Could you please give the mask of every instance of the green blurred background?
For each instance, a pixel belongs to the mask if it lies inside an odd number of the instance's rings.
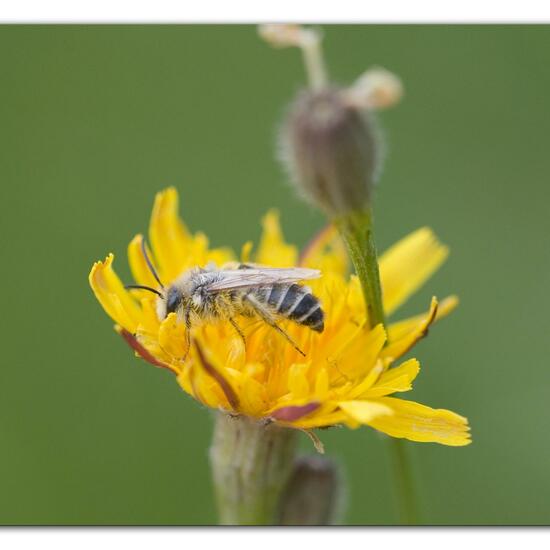
[[[124,251],[133,234],[146,229],[155,192],[172,184],[180,190],[184,218],[192,229],[207,231],[214,245],[239,245],[259,236],[259,219],[268,208],[279,207],[288,239],[303,245],[323,223],[322,217],[295,198],[274,156],[276,129],[286,105],[305,80],[297,50],[273,50],[259,40],[253,26],[1,26],[0,31],[0,178],[3,269],[2,362],[0,373],[0,524],[208,524],[216,522],[207,458],[212,416],[180,390],[171,375],[135,359],[94,298],[86,280],[91,264],[111,251],[118,255],[117,269],[128,278]],[[399,317],[425,309],[432,294],[459,293],[462,306],[414,350],[424,368],[408,398],[465,414],[472,424],[474,444],[461,449],[428,444],[408,444],[416,470],[424,521],[435,524],[545,524],[550,522],[550,421],[548,331],[550,248],[548,244],[550,108],[550,28],[541,26],[364,26],[326,26],[325,50],[333,78],[348,84],[370,65],[379,64],[401,75],[407,92],[402,104],[380,116],[388,144],[387,162],[376,200],[377,237],[381,250],[421,225],[430,225],[452,249],[452,257],[422,291],[399,312]],[[329,454],[345,464],[350,496],[346,524],[388,524],[397,521],[387,448],[373,430],[335,430],[321,434]]]

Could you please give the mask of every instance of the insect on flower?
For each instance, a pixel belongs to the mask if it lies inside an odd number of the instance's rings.
[[[197,267],[187,270],[166,289],[160,279],[147,254],[144,240],[142,240],[142,253],[149,269],[164,292],[142,285],[126,285],[125,289],[138,289],[150,291],[158,295],[157,306],[157,314],[160,321],[164,320],[170,313],[175,313],[186,325],[186,349],[183,359],[187,357],[191,343],[191,327],[200,322],[229,321],[246,345],[246,337],[236,321],[236,316],[253,317],[261,319],[287,339],[302,356],[306,355],[283,328],[277,324],[277,319],[288,319],[318,332],[324,331],[324,314],[319,301],[312,293],[310,288],[296,283],[302,280],[320,278],[320,270],[303,268],[273,268],[242,263],[227,263],[219,269],[212,261],[204,268]]]
[[[421,367],[414,357],[398,363],[429,331],[430,326],[450,313],[457,305],[458,298],[432,299],[428,309],[419,315],[371,327],[366,322],[365,304],[358,279],[349,273],[346,251],[332,226],[323,231],[301,252],[285,239],[276,214],[272,211],[263,219],[263,231],[256,248],[251,242],[244,244],[239,254],[226,247],[212,248],[203,232],[191,233],[179,215],[177,190],[170,188],[156,194],[149,230],[150,249],[142,235],[136,235],[128,245],[128,261],[136,285],[125,287],[113,268],[114,254],[93,265],[89,277],[91,288],[107,314],[115,321],[115,329],[140,358],[155,366],[173,372],[182,390],[209,408],[302,430],[342,424],[354,429],[364,424],[392,436],[447,445],[467,445],[470,441],[467,419],[445,409],[434,409],[396,396],[411,389]],[[420,228],[394,245],[380,259],[385,312],[388,317],[434,273],[447,257],[448,250],[428,228]],[[256,312],[242,307],[242,296],[246,294],[266,309],[279,290],[282,294],[268,312],[282,331],[295,343],[295,347]],[[246,346],[230,320],[235,318],[246,337]],[[185,325],[186,310],[195,298],[196,304],[189,309],[190,331]],[[203,295],[193,285],[209,282]],[[299,283],[306,280],[312,291]],[[297,311],[303,300],[303,315]]]

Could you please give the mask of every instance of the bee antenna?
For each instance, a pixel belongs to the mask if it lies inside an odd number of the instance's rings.
[[[148,255],[146,249],[146,242],[145,238],[142,238],[141,243],[141,247],[144,258],[149,269],[152,274],[161,287],[164,290],[164,286],[161,281]]]
[[[146,290],[156,294],[160,297],[163,298],[163,297],[162,293],[150,287],[142,285],[125,285],[124,289],[137,289]]]

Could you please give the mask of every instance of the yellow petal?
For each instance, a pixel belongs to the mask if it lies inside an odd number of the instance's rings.
[[[204,396],[206,396],[203,386],[208,387],[217,398],[217,405],[237,411],[239,407],[239,396],[233,386],[233,382],[230,377],[231,372],[218,362],[215,353],[206,347],[203,349],[201,345],[195,340],[190,352],[194,366],[199,367],[193,370],[197,376],[197,381],[196,390]]]
[[[388,328],[388,339],[390,343],[404,337],[409,333],[414,330],[417,325],[425,320],[427,313],[422,313],[422,314],[394,323],[390,324]],[[459,304],[458,296],[452,295],[447,297],[438,303],[437,310],[435,317],[434,322],[441,320],[452,312]]]
[[[384,369],[384,365],[382,361],[378,360],[376,364],[370,371],[364,379],[359,384],[354,387],[352,387],[345,397],[349,400],[354,400],[360,397],[365,397],[366,391],[370,389],[379,378]]]
[[[256,256],[256,262],[259,264],[281,267],[291,267],[297,264],[297,250],[295,246],[287,244],[284,239],[280,226],[278,213],[275,211],[271,211],[262,219],[263,232],[258,250]]]
[[[143,236],[138,233],[132,240],[128,246],[128,258],[131,271],[134,279],[137,284],[149,286],[156,289],[159,285],[148,266],[142,250]],[[147,250],[148,257],[152,260],[152,255],[150,250]]]
[[[332,225],[328,225],[316,235],[304,249],[300,255],[299,264],[303,266],[316,269],[320,269],[323,273],[337,274],[343,277],[348,271],[349,265],[349,261],[345,246],[340,237],[336,228]]]
[[[177,315],[172,312],[161,322],[158,334],[158,341],[161,348],[167,354],[171,357],[172,361],[176,362],[183,361],[187,352],[186,335],[183,323],[178,322]]]
[[[180,274],[189,254],[189,234],[178,213],[178,205],[179,201],[176,189],[172,187],[157,193],[150,222],[149,234],[153,251],[159,267],[161,279],[165,284],[174,279]]]
[[[353,379],[365,376],[374,366],[386,340],[386,333],[382,324],[378,324],[372,331],[366,331],[361,327],[358,328],[356,334],[348,341],[340,352],[335,358],[338,365],[338,370],[345,374],[348,378]]]
[[[338,403],[341,410],[342,410],[352,418],[362,424],[367,424],[376,418],[393,414],[393,412],[391,408],[385,405],[375,401],[357,400],[351,401],[343,401]]]
[[[239,389],[240,403],[240,410],[245,414],[255,417],[261,417],[267,407],[268,399],[265,386],[249,376],[244,376],[242,380],[242,385]]]
[[[420,369],[419,362],[415,359],[410,359],[399,366],[388,370],[382,374],[374,385],[358,397],[370,398],[384,396],[392,393],[409,391],[412,387],[412,382],[418,374]]]
[[[146,291],[138,290],[133,290],[132,292],[140,296],[141,310],[140,326],[145,330],[156,334],[160,325],[156,309],[156,302],[157,298]]]
[[[134,333],[140,321],[141,311],[137,304],[124,287],[120,280],[112,268],[114,257],[113,253],[109,255],[104,262],[95,262],[89,275],[89,282],[97,299],[110,317],[129,332]]]
[[[430,309],[427,313],[417,317],[415,317],[413,321],[409,320],[390,326],[388,330],[389,343],[383,351],[381,356],[395,359],[407,353],[418,341],[426,336],[429,328],[436,318],[438,307],[437,299],[433,297],[431,302]]]
[[[249,263],[253,246],[253,245],[252,241],[248,241],[242,246],[241,253],[241,263]]]
[[[376,402],[385,405],[392,409],[394,414],[390,416],[377,417],[368,422],[370,426],[393,437],[404,438],[414,441],[423,442],[434,442],[451,446],[462,446],[471,443],[467,419],[452,412],[444,409],[435,409],[413,402],[390,397],[383,397]]]
[[[314,394],[317,399],[321,401],[326,399],[328,395],[330,387],[329,382],[329,377],[327,369],[323,367],[320,369],[315,378],[315,385]]]
[[[294,364],[290,366],[288,373],[288,388],[293,399],[306,399],[310,393],[310,389],[306,374],[310,365],[306,364]]]
[[[357,422],[349,417],[347,414],[339,410],[337,411],[318,415],[316,414],[311,417],[296,421],[292,423],[292,427],[307,429],[320,427],[331,426],[344,423],[348,424],[350,420],[353,428],[357,426]]]
[[[384,299],[384,308],[387,315],[389,315],[402,304],[436,271],[448,256],[448,248],[439,242],[433,232],[429,228],[425,227],[412,233],[394,245],[380,257],[380,270]]]

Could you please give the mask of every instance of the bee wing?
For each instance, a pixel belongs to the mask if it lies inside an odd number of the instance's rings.
[[[205,287],[208,292],[216,292],[241,288],[265,286],[273,284],[292,283],[303,280],[319,278],[321,274],[319,270],[303,268],[256,268],[252,269],[224,270],[219,271],[221,278]]]

